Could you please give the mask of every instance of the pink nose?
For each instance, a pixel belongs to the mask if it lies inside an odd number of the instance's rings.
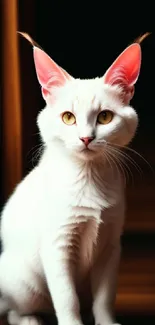
[[[94,137],[81,137],[80,140],[85,143],[86,146],[88,146],[90,142],[94,140]]]

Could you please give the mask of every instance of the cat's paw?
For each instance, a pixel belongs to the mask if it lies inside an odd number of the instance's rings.
[[[15,311],[13,310],[8,313],[8,323],[11,325],[42,325],[42,322],[40,320],[33,316],[21,316]]]

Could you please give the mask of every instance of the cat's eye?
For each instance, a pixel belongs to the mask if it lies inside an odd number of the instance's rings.
[[[114,113],[113,115],[113,112],[112,112],[108,110],[103,110],[105,111],[100,112],[97,118],[97,122],[100,124],[105,124],[103,125],[110,123],[112,121]]]
[[[69,112],[64,112],[62,116],[62,119],[64,123],[68,125],[72,125],[75,124],[76,120],[76,119],[73,113]]]

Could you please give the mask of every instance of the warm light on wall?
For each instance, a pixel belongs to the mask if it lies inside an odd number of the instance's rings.
[[[3,150],[2,154],[3,160],[3,169],[2,173],[4,174],[4,193],[6,199],[16,184],[21,178],[21,117],[20,94],[19,67],[18,44],[17,28],[18,23],[17,14],[17,9],[18,7],[17,0],[4,0],[2,6],[2,25],[3,29],[2,42],[2,95],[3,103],[2,112],[2,116]]]

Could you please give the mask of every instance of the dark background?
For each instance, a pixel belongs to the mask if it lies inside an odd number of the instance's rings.
[[[155,81],[155,42],[153,9],[149,2],[140,4],[123,2],[122,3],[97,1],[92,2],[49,0],[19,0],[18,6],[19,18],[19,30],[29,33],[36,42],[62,67],[75,77],[86,78],[92,78],[98,76],[102,76],[119,54],[136,38],[146,32],[153,32],[142,44],[142,66],[134,97],[131,103],[139,114],[140,124],[135,138],[132,144],[132,148],[140,153],[155,170]],[[120,292],[125,291],[128,283],[130,285],[131,291],[148,293],[155,289],[155,280],[151,278],[155,263],[155,196],[154,175],[146,163],[135,154],[133,157],[143,171],[142,179],[135,169],[131,165],[134,178],[134,184],[130,180],[127,187],[128,212],[124,235],[122,239],[123,250],[122,275],[127,264],[131,265],[128,269],[129,276],[127,284],[123,286],[120,280]],[[22,107],[22,151],[23,177],[30,170],[37,161],[33,159],[36,153],[37,146],[40,142],[36,121],[36,116],[45,104],[41,96],[40,87],[36,78],[31,47],[25,39],[20,38],[19,45],[21,77]],[[119,321],[125,324],[150,324],[155,322],[153,309],[141,307],[139,301],[139,307],[134,308],[129,306],[125,308],[120,306],[116,312]],[[141,272],[145,275],[146,280],[142,280],[137,288]],[[135,283],[132,277],[135,273],[137,277]]]

